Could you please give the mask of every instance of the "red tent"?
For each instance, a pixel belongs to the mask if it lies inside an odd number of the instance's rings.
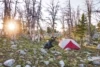
[[[62,39],[64,40],[60,41],[59,46],[64,49],[67,50],[79,50],[80,48],[79,44],[72,39]]]

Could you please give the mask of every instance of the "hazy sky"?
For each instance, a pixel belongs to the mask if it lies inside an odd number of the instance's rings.
[[[79,5],[81,11],[84,11],[86,8],[85,4],[85,0],[70,0],[71,1],[71,5],[72,9],[76,10]],[[47,4],[51,4],[50,3],[52,0],[42,0],[42,5],[43,11],[42,11],[45,18],[46,16],[47,18],[48,14],[46,10],[47,6],[48,8]],[[54,0],[55,1],[59,1],[60,7],[65,7],[67,4],[69,0]],[[92,22],[95,26],[97,23],[95,20],[96,16],[93,15]],[[58,29],[62,28],[61,27],[61,24],[58,24]],[[94,0],[95,2],[95,4],[98,2],[96,1],[100,1],[100,0]],[[98,5],[95,5],[97,8],[99,7],[100,8]],[[21,1],[23,0],[19,0]],[[43,24],[42,26],[44,26]],[[21,7],[21,6],[20,5],[20,7]],[[46,24],[46,26],[47,26],[47,25]]]
[[[71,7],[75,10],[77,10],[78,5],[79,6],[81,11],[87,10],[86,9],[85,0],[70,0],[71,2]],[[60,7],[64,7],[66,4],[67,6],[67,4],[69,0],[59,0],[59,1],[60,3]],[[51,0],[44,0],[42,1],[43,3],[43,7],[47,7],[47,4],[49,4]],[[95,20],[95,16],[93,14],[92,23],[94,25],[98,24],[97,23]],[[60,26],[62,25],[58,24],[58,30],[62,27]],[[100,0],[93,0],[95,1],[94,4],[95,4]],[[46,16],[48,16],[45,11],[44,14]],[[94,5],[98,8],[100,5],[98,6],[99,5]],[[58,1],[58,0],[54,0],[54,1]]]
[[[81,6],[80,7],[84,6],[84,0],[71,0],[71,5],[74,10],[78,9],[77,8],[77,6]],[[52,0],[42,0],[43,5],[44,9],[43,13],[46,18],[48,15],[45,8],[48,7],[47,4],[51,4],[50,3]],[[68,3],[69,0],[54,0],[55,2],[58,1],[59,1],[60,7],[65,7]],[[58,23],[57,29],[59,29],[57,30],[61,29],[61,24]],[[47,25],[46,24],[46,26],[47,26]]]

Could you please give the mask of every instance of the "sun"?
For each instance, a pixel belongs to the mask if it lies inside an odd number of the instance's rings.
[[[13,22],[9,22],[8,25],[7,25],[9,30],[14,31],[16,28],[16,24]]]

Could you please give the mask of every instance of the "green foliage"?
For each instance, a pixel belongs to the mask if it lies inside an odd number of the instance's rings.
[[[97,25],[98,28],[97,29],[98,32],[100,32],[100,21]]]
[[[47,27],[47,33],[52,33],[53,31],[53,29],[49,27]],[[58,32],[55,28],[54,30],[54,33]]]
[[[52,31],[53,30],[49,27],[47,27],[47,33],[51,33]]]
[[[39,30],[40,34],[44,34],[45,32],[45,30],[41,29]]]
[[[91,24],[91,36],[93,36],[95,32],[96,28],[95,26]]]
[[[82,16],[80,20],[78,21],[81,22],[77,25],[76,26],[74,31],[74,35],[80,38],[83,38],[85,36],[86,28],[87,28],[86,25],[86,20],[87,22],[85,15],[83,13]]]

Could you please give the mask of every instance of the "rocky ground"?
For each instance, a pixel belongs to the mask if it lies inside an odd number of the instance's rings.
[[[99,54],[95,46],[88,46],[88,47],[83,46],[82,45],[81,50],[76,51],[78,50],[72,51],[74,50],[68,51],[66,51],[62,49],[55,43],[53,48],[52,48],[49,50],[47,50],[43,49],[43,48],[45,41],[41,41],[40,43],[32,42],[28,39],[26,38],[20,37],[20,38],[14,41],[12,41],[8,38],[9,39],[5,38],[0,38],[0,67],[6,67],[4,66],[9,67],[99,67],[100,63],[100,59],[93,60],[93,61],[87,59],[94,57],[99,57]]]

